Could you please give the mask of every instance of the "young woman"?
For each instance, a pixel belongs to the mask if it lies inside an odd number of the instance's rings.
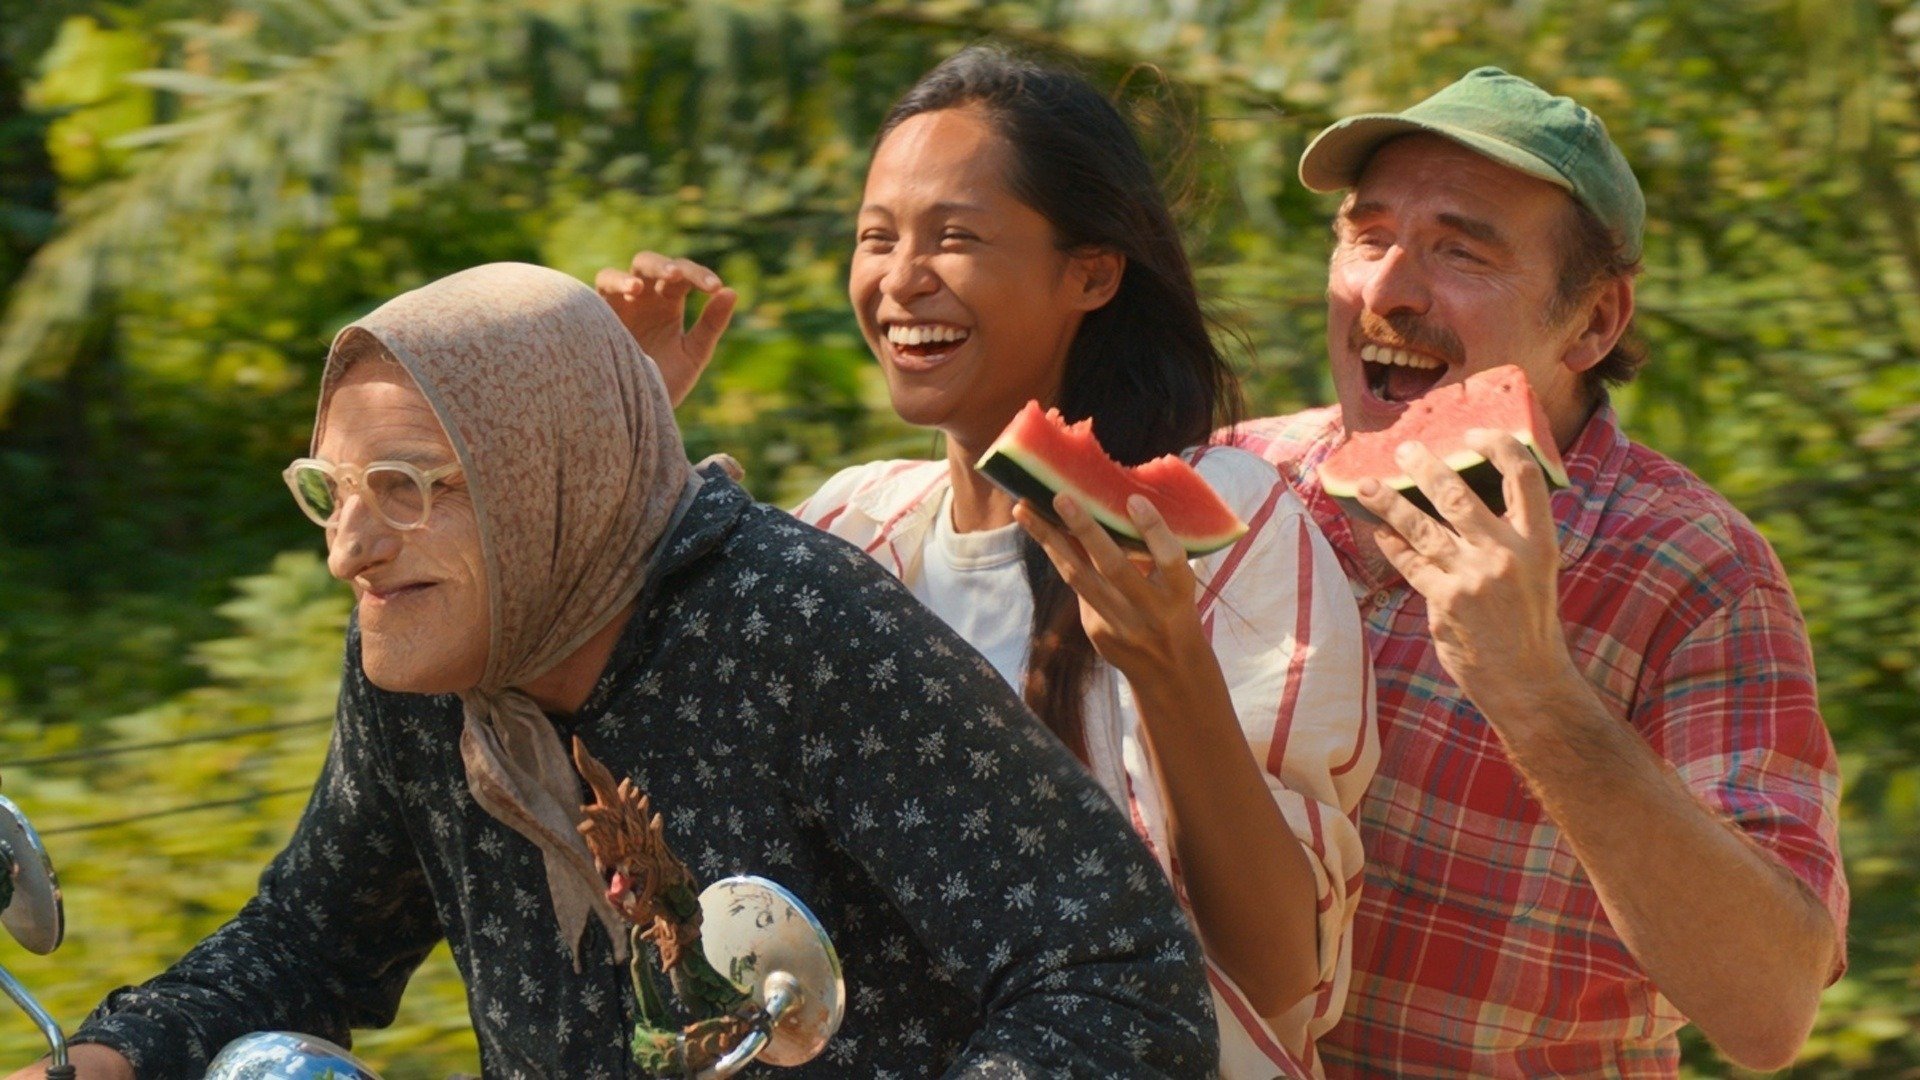
[[[1336,1020],[1345,990],[1349,928],[1362,866],[1358,834],[1349,818],[1373,771],[1372,683],[1355,605],[1334,555],[1284,481],[1252,454],[1207,445],[1210,432],[1237,419],[1237,383],[1210,338],[1177,230],[1138,141],[1116,109],[1078,74],[979,46],[938,65],[895,105],[876,138],[851,261],[849,297],[901,418],[945,434],[946,461],[881,461],[840,472],[795,513],[858,545],[888,567],[995,665],[1128,814],[1189,908],[1212,968],[1226,1077],[1315,1073],[1314,1038]],[[1011,500],[972,468],[990,443],[1029,399],[1092,421],[1104,448],[1125,463],[1182,452],[1251,527],[1235,546],[1189,562],[1152,505],[1141,499],[1128,509],[1145,534],[1150,559],[1129,558],[1070,497],[1054,501],[1064,530]],[[602,271],[597,287],[663,370],[677,401],[699,378],[737,299],[707,267],[645,251],[625,271]],[[699,319],[687,329],[683,303],[694,289],[711,295]]]

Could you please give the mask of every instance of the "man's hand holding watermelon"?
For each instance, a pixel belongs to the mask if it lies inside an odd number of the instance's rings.
[[[1385,524],[1372,526],[1374,538],[1384,556],[1427,601],[1428,622],[1440,661],[1458,685],[1499,727],[1501,717],[1523,723],[1540,719],[1529,698],[1559,682],[1578,683],[1582,677],[1571,662],[1559,612],[1557,580],[1560,558],[1547,485],[1538,463],[1511,434],[1475,428],[1464,439],[1497,467],[1503,478],[1506,512],[1496,515],[1446,463],[1420,442],[1402,443],[1395,460],[1417,479],[1419,488],[1446,519],[1444,526],[1385,485],[1370,480],[1362,483],[1358,500]]]
[[[1630,379],[1646,356],[1630,339],[1646,206],[1632,171],[1593,112],[1498,69],[1480,68],[1402,113],[1352,116],[1324,129],[1300,159],[1300,180],[1313,191],[1344,191],[1329,268],[1327,348],[1339,408],[1249,423],[1231,435],[1294,481],[1342,558],[1369,625],[1384,752],[1359,814],[1369,863],[1346,1019],[1320,1042],[1329,1075],[1679,1075],[1678,1028],[1691,1020],[1729,1057],[1748,1068],[1777,1069],[1792,1061],[1813,1023],[1821,990],[1844,968],[1847,892],[1838,849],[1839,766],[1819,711],[1803,621],[1777,558],[1749,521],[1686,469],[1625,437],[1605,388]],[[1515,406],[1537,397],[1536,421]]]
[[[1509,434],[1476,428],[1464,438],[1502,473],[1506,512],[1497,516],[1444,461],[1421,443],[1402,443],[1395,458],[1446,522],[1445,526],[1385,484],[1362,482],[1357,500],[1382,522],[1369,528],[1380,551],[1426,601],[1428,628],[1441,665],[1494,729],[1529,788],[1565,834],[1624,941],[1665,992],[1731,1056],[1768,1068],[1785,1066],[1812,1023],[1820,985],[1833,966],[1831,927],[1791,874],[1702,805],[1664,759],[1597,694],[1569,653],[1559,605],[1560,552],[1544,474],[1531,454]]]

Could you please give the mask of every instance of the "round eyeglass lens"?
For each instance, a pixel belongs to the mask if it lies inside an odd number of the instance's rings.
[[[315,466],[300,466],[294,470],[294,489],[305,510],[312,516],[323,523],[331,519],[336,507],[335,481],[326,471]]]
[[[387,519],[397,526],[407,527],[419,524],[424,518],[426,503],[426,493],[417,476],[409,471],[392,467],[375,467],[365,473],[365,483],[370,497]]]

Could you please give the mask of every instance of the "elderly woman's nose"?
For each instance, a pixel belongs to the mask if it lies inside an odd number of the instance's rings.
[[[398,532],[385,522],[357,491],[345,492],[328,533],[328,569],[339,580],[348,581],[397,554],[400,544]]]

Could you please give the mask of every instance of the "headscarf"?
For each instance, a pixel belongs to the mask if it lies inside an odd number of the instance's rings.
[[[695,485],[661,377],[608,306],[589,288],[556,270],[502,262],[466,270],[399,296],[341,331],[329,351],[315,427],[316,447],[331,393],[352,357],[374,341],[403,365],[434,410],[457,454],[472,495],[489,593],[491,629],[487,662],[479,685],[461,693],[464,710],[461,749],[470,793],[490,814],[537,845],[542,854],[553,910],[578,969],[581,937],[590,911],[600,919],[620,960],[627,956],[626,925],[605,898],[605,883],[575,826],[582,819],[580,782],[550,721],[521,687],[572,654],[639,595],[660,542]]]

